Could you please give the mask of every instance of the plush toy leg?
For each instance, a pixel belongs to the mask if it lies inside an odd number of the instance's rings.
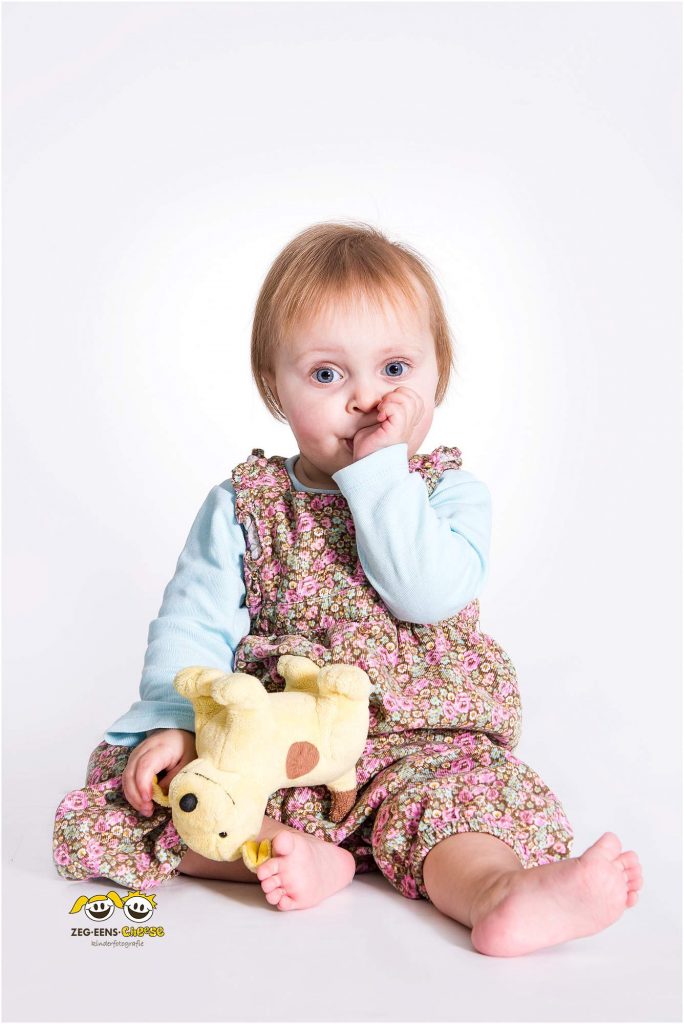
[[[357,792],[356,772],[354,768],[347,772],[333,783],[327,784],[332,798],[330,819],[336,822],[342,820],[349,812],[355,803]]]
[[[370,679],[363,670],[354,665],[334,664],[321,669],[318,679],[318,686],[320,694],[324,696],[331,695],[341,695],[346,697],[350,700],[364,702],[368,700],[371,689]]]
[[[354,805],[358,791],[354,789],[349,791],[341,792],[331,791],[332,799],[330,815],[330,819],[335,822],[339,822],[347,815]]]
[[[318,681],[319,669],[316,663],[307,658],[293,655],[283,655],[278,659],[277,668],[278,672],[285,680],[285,691],[294,691],[307,692],[314,695],[318,695]]]
[[[243,844],[241,850],[244,864],[250,871],[255,872],[257,867],[271,857],[271,844],[269,839],[263,839],[260,844],[256,841],[249,841]]]

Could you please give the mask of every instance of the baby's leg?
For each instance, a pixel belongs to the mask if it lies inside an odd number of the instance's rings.
[[[616,921],[627,908],[634,906],[643,881],[638,856],[632,851],[622,853],[619,838],[607,832],[579,857],[540,865],[524,870],[513,850],[500,840],[486,833],[467,832],[453,835],[439,842],[426,856],[423,867],[423,880],[430,899],[444,914],[472,928],[472,943],[479,952],[497,956],[515,956],[601,931]]]
[[[150,818],[139,814],[126,800],[122,787],[122,775],[133,747],[115,746],[102,741],[90,755],[84,788],[67,793],[58,806],[55,816],[53,843],[54,863],[60,875],[68,880],[84,880],[96,877],[103,877],[134,890],[149,891],[177,875],[177,866],[187,848],[174,829],[169,809],[156,806]]]
[[[269,838],[272,843],[272,857],[257,868],[257,874],[250,872],[241,859],[230,862],[212,861],[191,851],[186,853],[179,866],[179,872],[198,877],[244,882],[259,882],[268,902],[281,910],[303,909],[316,905],[351,882],[355,873],[355,860],[351,853],[328,841],[321,840],[265,816],[257,841]]]
[[[445,753],[413,755],[395,763],[383,787],[391,792],[377,810],[372,837],[373,853],[380,870],[405,897],[430,899],[442,912],[472,929],[472,942],[478,951],[492,955],[516,955],[602,930],[635,903],[641,883],[641,871],[636,853],[622,853],[619,839],[609,832],[578,858],[569,858],[573,832],[558,799],[534,771],[483,734],[457,734]]]

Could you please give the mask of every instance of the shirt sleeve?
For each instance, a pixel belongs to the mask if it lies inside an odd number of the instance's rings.
[[[461,470],[446,470],[430,496],[420,473],[408,471],[408,444],[402,443],[382,449],[336,472],[333,478],[348,502],[355,524],[357,551],[366,576],[394,616],[403,621],[431,624],[453,616],[479,594],[487,577],[491,527],[491,497],[488,488],[471,473]]]
[[[194,665],[219,668],[226,672],[232,671],[235,648],[251,627],[243,577],[244,535],[235,515],[234,491],[229,479],[213,488],[197,514],[171,580],[166,587],[158,616],[150,625],[140,687],[140,699],[121,717],[111,725],[103,738],[109,743],[134,747],[156,728],[179,728],[194,731],[194,711],[191,703],[174,689],[172,680],[181,669]]]

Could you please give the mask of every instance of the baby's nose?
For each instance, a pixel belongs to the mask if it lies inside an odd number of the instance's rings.
[[[348,403],[348,411],[353,412],[360,412],[366,414],[370,413],[376,409],[383,395],[382,390],[376,387],[358,385],[353,391]]]

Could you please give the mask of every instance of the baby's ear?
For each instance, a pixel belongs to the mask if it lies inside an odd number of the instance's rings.
[[[265,370],[262,374],[263,381],[267,385],[268,389],[274,397],[279,404],[280,402],[277,392],[275,374],[269,370]]]

